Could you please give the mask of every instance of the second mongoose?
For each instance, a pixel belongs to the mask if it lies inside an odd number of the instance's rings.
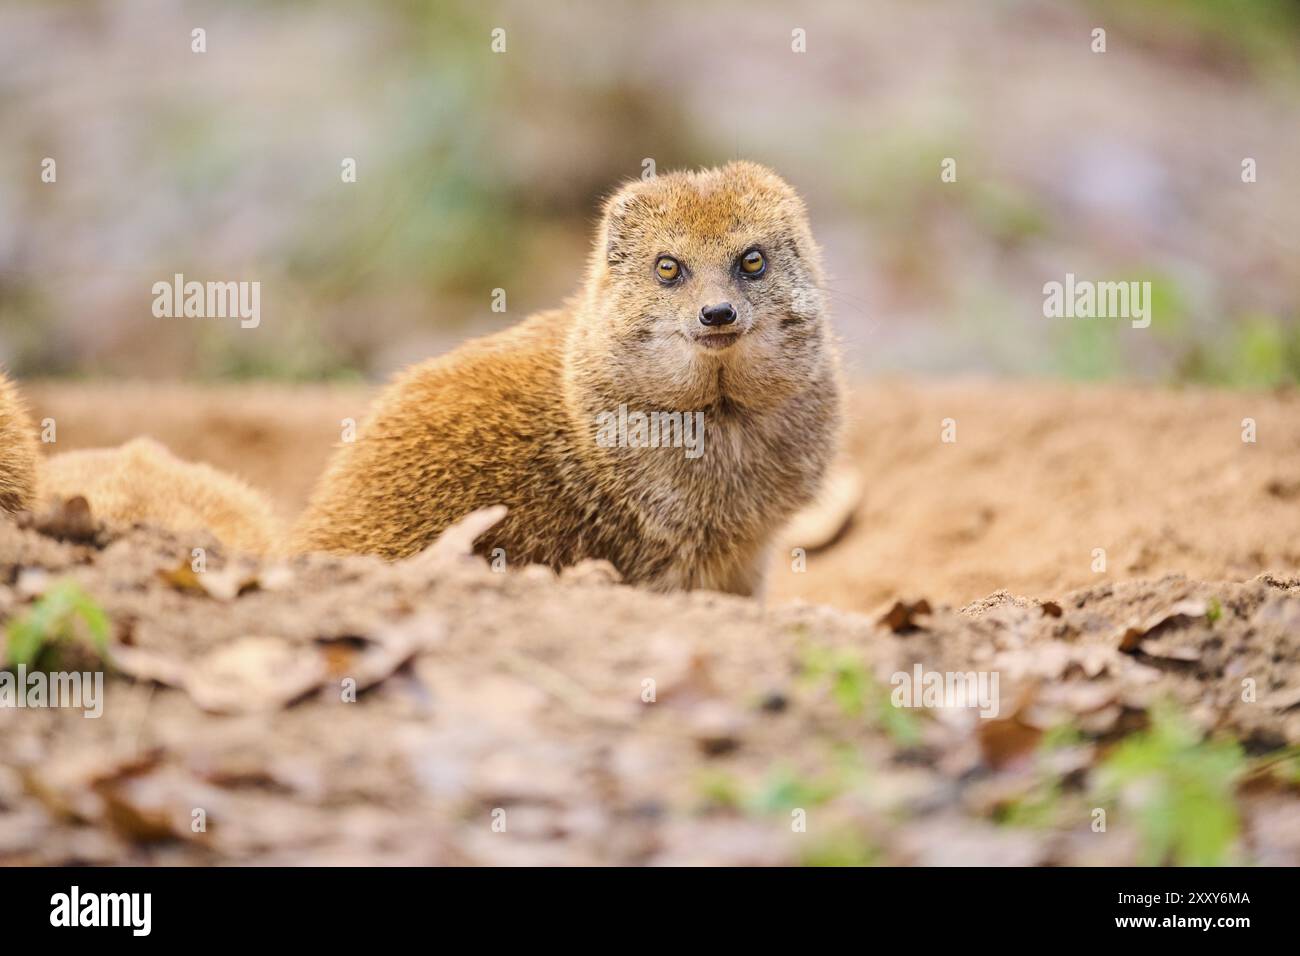
[[[76,496],[85,497],[95,518],[116,529],[126,528],[138,523],[152,525],[180,533],[209,531],[231,550],[269,555],[283,545],[283,536],[271,506],[264,495],[238,478],[206,464],[181,460],[152,438],[140,437],[113,448],[89,449],[65,452],[46,459],[41,466],[39,499],[42,509],[54,507],[61,501]]]
[[[37,445],[35,435],[23,401],[12,382],[0,371],[0,514],[29,509],[33,506],[37,491]]]

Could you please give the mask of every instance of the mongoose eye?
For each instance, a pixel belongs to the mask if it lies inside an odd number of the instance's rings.
[[[663,256],[658,259],[656,265],[656,273],[659,279],[666,283],[674,282],[679,277],[681,270],[680,264],[674,259],[667,256]]]
[[[758,249],[751,249],[741,256],[739,263],[742,274],[751,278],[756,278],[764,273],[766,266],[766,259]]]

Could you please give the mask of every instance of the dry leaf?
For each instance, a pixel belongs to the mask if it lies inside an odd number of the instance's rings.
[[[1027,725],[1016,718],[981,720],[977,727],[977,736],[984,761],[996,769],[1001,769],[1032,753],[1042,738],[1042,730]]]
[[[1137,650],[1144,640],[1151,638],[1171,627],[1206,616],[1208,609],[1206,602],[1199,600],[1187,600],[1175,604],[1168,608],[1150,616],[1140,624],[1131,624],[1125,628],[1118,640],[1118,649],[1129,653]]]
[[[1263,705],[1278,712],[1284,712],[1300,705],[1300,686],[1291,688],[1285,688],[1269,694],[1260,700]]]
[[[229,601],[249,591],[259,589],[260,583],[257,574],[229,566],[219,571],[196,572],[188,559],[183,559],[175,568],[160,570],[157,576],[174,589],[183,593],[209,596],[218,600]]]
[[[147,649],[122,645],[117,645],[113,647],[112,664],[115,671],[140,682],[150,682],[177,688],[184,686],[186,675],[186,667],[184,663],[169,656]]]
[[[1018,647],[1000,652],[993,658],[993,667],[1011,679],[1018,679],[1025,676],[1032,676],[1053,679],[1063,676],[1074,659],[1075,647],[1064,642],[1051,640],[1027,647]]]
[[[932,614],[932,608],[926,599],[922,599],[913,603],[909,603],[899,600],[883,615],[879,619],[879,623],[887,626],[893,632],[897,634],[905,634],[921,629],[922,625],[916,620],[919,616]]]
[[[720,756],[738,748],[745,723],[741,715],[724,701],[715,699],[700,703],[692,707],[688,720],[692,737],[702,752],[708,756]]]
[[[278,637],[244,637],[205,655],[188,668],[184,682],[185,689],[198,706],[211,712],[228,714],[273,711],[289,705],[321,686],[329,677],[324,658],[312,647],[291,643]]]
[[[1041,604],[1042,614],[1047,617],[1060,618],[1063,613],[1061,606],[1054,602],[1048,601]]]
[[[434,647],[442,641],[445,632],[442,618],[433,614],[412,615],[378,630],[366,638],[345,637],[320,640],[329,677],[334,680],[350,678],[356,681],[356,690],[363,690],[387,678],[418,654]]]
[[[101,809],[97,795],[99,787],[120,779],[148,772],[161,763],[162,752],[158,747],[142,752],[104,751],[98,748],[88,748],[44,760],[38,765],[19,769],[26,792],[37,799],[50,813],[58,818],[86,822],[93,820]]]
[[[1109,646],[1098,644],[1080,646],[1076,653],[1075,661],[1081,668],[1087,677],[1094,678],[1108,671],[1119,659],[1114,649]]]
[[[157,842],[178,839],[206,842],[210,834],[206,831],[195,832],[190,825],[194,806],[209,806],[211,802],[203,797],[208,790],[186,772],[174,768],[162,767],[152,771],[121,775],[111,779],[98,782],[93,789],[103,799],[103,814],[107,823],[123,837],[137,843]]]
[[[622,578],[614,565],[607,561],[598,559],[585,559],[571,566],[564,568],[561,575],[561,581],[566,584],[593,585],[609,585],[621,583]]]
[[[159,578],[175,590],[183,593],[196,594],[204,594],[205,592],[199,581],[199,576],[194,570],[191,563],[188,559],[183,559],[178,565],[171,569],[160,569],[157,573]]]
[[[443,531],[438,538],[422,551],[407,560],[410,565],[422,568],[436,568],[457,563],[473,555],[474,544],[477,539],[505,518],[508,509],[503,505],[493,505],[470,513]]]
[[[1010,708],[1004,708],[1004,716],[990,719],[982,718],[976,722],[975,734],[984,761],[993,768],[1000,769],[1029,756],[1037,748],[1044,731],[1021,719],[1035,704],[1038,691],[1036,685],[1026,685]]]
[[[1111,732],[1124,712],[1124,708],[1119,703],[1114,703],[1091,712],[1079,715],[1076,720],[1076,725],[1081,732],[1094,736],[1099,736]]]
[[[258,574],[230,566],[218,571],[205,571],[197,576],[201,587],[206,594],[218,600],[229,601],[243,594],[259,589],[260,583]]]
[[[1075,714],[1091,713],[1113,704],[1118,696],[1117,685],[1109,682],[1085,682],[1074,681],[1048,688],[1045,693],[1055,702],[1059,702]]]
[[[649,668],[649,672],[656,680],[655,690],[656,700],[678,703],[696,701],[718,696],[720,692],[714,673],[713,658],[706,652],[695,650],[678,645],[673,645],[665,651],[662,664]]]
[[[1203,655],[1199,648],[1188,646],[1179,646],[1174,643],[1172,638],[1168,637],[1162,639],[1141,641],[1135,652],[1147,657],[1187,663],[1199,661]]]

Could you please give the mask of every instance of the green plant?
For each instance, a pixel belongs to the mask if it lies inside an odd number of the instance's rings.
[[[740,808],[743,803],[743,789],[741,783],[734,775],[716,770],[708,770],[699,774],[695,780],[695,788],[707,809],[725,809],[732,810]]]
[[[812,778],[798,774],[788,766],[778,766],[768,774],[760,790],[748,801],[754,812],[771,813],[799,807],[807,808],[825,803],[839,794],[843,788],[843,781],[830,777]]]
[[[1060,772],[1052,759],[1057,752],[1080,746],[1085,742],[1083,736],[1071,722],[1053,725],[1045,731],[1037,747],[1033,783],[1027,790],[1003,807],[997,817],[999,823],[1015,827],[1048,828],[1058,824],[1069,811],[1065,805],[1066,795]]]
[[[1212,597],[1208,603],[1207,614],[1207,619],[1210,624],[1213,624],[1222,618],[1223,608],[1220,599],[1216,597]]]
[[[801,855],[800,864],[806,866],[833,867],[873,866],[881,864],[883,856],[882,852],[868,841],[858,832],[849,828],[841,827],[830,837],[816,841],[812,847]]]
[[[22,615],[10,621],[7,630],[5,665],[12,668],[21,665],[56,670],[63,645],[88,642],[103,660],[108,658],[109,619],[102,608],[74,581],[64,580],[56,583]]]
[[[870,675],[861,659],[851,652],[835,651],[821,647],[810,647],[804,652],[801,667],[806,678],[812,681],[828,681],[831,697],[845,716],[852,718],[869,717],[871,725],[884,732],[900,747],[913,747],[921,742],[921,727],[919,717],[911,711],[894,706],[887,691]]]
[[[1241,827],[1234,797],[1236,782],[1247,766],[1239,744],[1230,740],[1207,740],[1167,703],[1152,708],[1150,727],[1121,741],[1100,767],[1099,782],[1103,795],[1135,809],[1144,845],[1145,864],[1158,865],[1171,861],[1180,865],[1220,865],[1229,861],[1230,851]]]

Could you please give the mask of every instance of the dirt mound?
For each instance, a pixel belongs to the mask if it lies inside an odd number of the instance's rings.
[[[556,577],[540,567],[498,573],[462,553],[473,529],[452,533],[410,562],[310,557],[275,565],[224,556],[212,541],[183,540],[142,527],[117,536],[77,522],[0,523],[0,610],[34,662],[62,659],[62,670],[105,653],[111,665],[98,720],[73,709],[0,709],[0,862],[11,863],[1049,863],[1217,862],[1300,863],[1300,831],[1294,814],[1300,722],[1300,578],[1212,584],[1178,577],[1095,585],[1046,604],[1000,592],[969,607],[899,607],[886,621],[818,606],[769,607],[712,593],[658,596],[614,584],[611,569],[594,563]],[[950,693],[970,673],[967,698]]]
[[[792,540],[773,560],[769,582],[773,600],[800,599],[868,613],[897,598],[970,602],[1002,588],[1049,598],[1087,585],[1177,573],[1200,579],[1244,581],[1266,571],[1300,573],[1300,391],[1258,392],[1014,382],[856,382],[849,407],[844,465],[855,473],[863,492],[851,524],[833,545],[796,562],[790,550],[806,543]],[[153,384],[23,383],[37,420],[55,419],[59,441],[49,451],[118,444],[143,433],[158,439],[180,456],[228,470],[271,494],[284,518],[296,516],[340,435],[345,419],[363,420],[372,390],[355,386],[198,386]],[[1242,441],[1245,419],[1253,423],[1253,441]],[[952,419],[951,441],[944,441],[947,420]]]

